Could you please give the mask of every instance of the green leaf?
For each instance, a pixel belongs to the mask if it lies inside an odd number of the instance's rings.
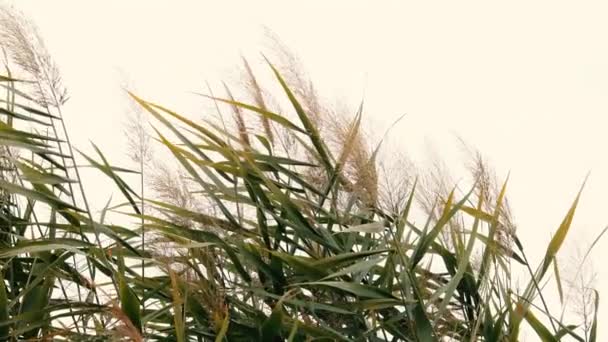
[[[113,180],[123,194],[127,199],[136,213],[139,214],[140,212],[139,208],[132,195],[138,197],[138,194],[119,176],[115,173],[113,169],[109,164],[106,158],[95,144],[91,144],[100,157],[103,163],[99,163],[87,155],[80,151],[78,151],[89,163],[108,176]]]
[[[312,142],[318,154],[318,158],[324,165],[327,170],[329,175],[331,175],[333,171],[333,167],[329,153],[319,134],[317,127],[310,119],[282,77],[277,69],[267,60],[268,65],[269,65],[286,94],[300,119]]]
[[[434,293],[429,301],[433,303],[436,298],[438,298],[443,294],[445,295],[438,308],[437,317],[442,317],[442,316],[453,296],[465,273],[469,268],[469,264],[472,255],[475,242],[478,238],[477,234],[481,218],[475,217],[471,234],[467,243],[466,250],[460,256],[458,263],[456,274],[453,275],[449,283]],[[476,211],[481,212],[481,208],[483,207],[483,198],[480,196]]]
[[[81,249],[94,247],[94,246],[81,240],[66,238],[55,238],[53,239],[42,239],[30,241],[22,241],[13,247],[0,249],[0,258],[12,257],[27,253],[31,254],[45,252],[62,249],[69,250],[78,253],[85,254]]]
[[[436,342],[438,341],[434,334],[433,328],[429,319],[425,311],[425,307],[424,302],[414,278],[408,270],[409,277],[412,284],[412,286],[415,298],[417,302],[413,309],[413,313],[415,324],[416,334],[419,341],[424,342]]]
[[[555,280],[556,278],[557,287],[560,300],[560,302],[563,306],[563,292],[561,279],[559,269],[558,262],[557,264],[557,260],[554,256],[554,263],[553,261]]]
[[[117,275],[118,279],[119,295],[122,310],[136,329],[140,332],[142,331],[141,314],[141,304],[139,299],[133,290],[129,285],[124,273],[125,272],[124,259],[119,252],[119,269]]]
[[[312,266],[322,269],[330,269],[341,266],[341,265],[371,256],[388,252],[391,250],[389,249],[380,249],[376,250],[370,250],[359,252],[343,253],[333,256],[318,260],[313,262]]]
[[[83,210],[65,202],[61,200],[56,196],[49,191],[46,193],[41,192],[30,189],[4,181],[5,180],[0,180],[0,188],[1,188],[11,193],[19,194],[31,200],[35,200],[43,202],[47,204],[60,212],[65,209],[71,209],[76,211],[83,212]]]
[[[323,286],[341,290],[347,292],[356,296],[365,298],[386,299],[397,299],[393,295],[379,288],[372,286],[355,283],[344,282],[340,281],[319,281],[315,282],[299,283],[291,285],[293,286]]]
[[[353,273],[353,274],[360,273],[366,273],[374,266],[386,259],[386,256],[377,258],[361,261],[354,264],[341,270],[331,274],[321,279],[322,280],[326,280],[339,277]]]
[[[24,81],[10,77],[4,76],[5,75],[0,75],[0,82],[24,82]]]
[[[596,342],[597,338],[598,313],[599,307],[599,293],[598,291],[594,289],[594,317],[591,329],[589,336],[589,341],[592,342]]]
[[[551,333],[533,314],[530,310],[527,310],[524,316],[526,320],[534,330],[540,339],[544,342],[559,342]]]
[[[210,99],[215,100],[228,104],[232,105],[255,112],[259,114],[263,117],[275,122],[289,129],[297,131],[303,133],[307,132],[293,123],[286,118],[278,114],[257,107],[233,100],[218,98],[202,94],[197,94]]]
[[[44,277],[42,284],[34,287],[24,296],[21,306],[20,315],[26,315],[28,319],[24,319],[19,322],[19,329],[23,329],[25,333],[23,337],[32,338],[38,335],[39,328],[48,326],[51,322],[47,319],[45,319],[46,314],[44,310],[49,304],[50,297],[55,279],[50,273]],[[40,261],[34,265],[34,268],[42,268],[44,264]],[[43,324],[39,326],[35,324],[39,322]]]
[[[23,163],[18,162],[17,165],[23,174],[23,178],[31,183],[56,185],[66,183],[75,183],[75,180],[68,179],[64,177],[50,173],[45,172],[41,172]]]
[[[270,316],[263,324],[261,328],[261,341],[273,341],[276,339],[281,337],[282,324],[283,318],[283,301],[290,293],[286,293],[276,304]]]
[[[9,335],[9,326],[7,323],[10,318],[8,308],[8,304],[7,291],[4,278],[1,271],[0,274],[0,338],[3,338]]]
[[[581,194],[587,180],[586,178],[568,212],[564,218],[557,231],[551,240],[548,247],[546,252],[541,270],[539,274],[539,279],[541,279],[548,269],[550,265],[560,248],[564,241],[572,223],[574,216],[579,200]]]
[[[454,190],[452,190],[448,198],[442,215],[433,228],[428,234],[422,235],[418,244],[410,260],[411,260],[410,270],[414,269],[426,254],[428,249],[429,249],[439,234],[444,226],[446,226],[449,221],[461,208],[468,199],[476,187],[474,185],[471,190],[455,205],[452,208],[452,203],[454,195]]]
[[[286,253],[274,251],[270,251],[271,254],[279,258],[288,265],[292,267],[295,271],[301,275],[308,275],[314,279],[318,279],[327,275],[326,269],[314,265],[312,259],[304,257],[293,255]]]

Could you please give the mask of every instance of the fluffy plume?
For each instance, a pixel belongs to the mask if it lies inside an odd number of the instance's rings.
[[[253,99],[255,104],[261,109],[267,111],[268,109],[265,98],[263,89],[261,87],[247,59],[243,56],[242,58],[245,71],[245,87],[247,91]],[[267,117],[261,116],[261,119],[264,130],[265,136],[267,137],[271,144],[274,144],[274,136],[271,125],[270,121]]]
[[[251,146],[251,144],[247,130],[247,127],[244,120],[242,111],[239,107],[235,105],[231,105],[234,120],[237,126],[239,136],[241,143],[245,146]],[[224,82],[224,87],[227,95],[230,100],[235,101],[235,99],[227,85]]]
[[[152,160],[152,146],[150,136],[146,126],[147,120],[147,115],[143,111],[141,107],[133,103],[133,101],[129,101],[130,106],[127,118],[125,133],[127,139],[128,149],[128,154],[131,160],[139,164],[146,164]]]
[[[322,136],[326,137],[329,150],[342,161],[342,173],[341,182],[345,189],[352,192],[358,196],[363,206],[370,208],[378,205],[378,177],[376,161],[369,148],[371,145],[361,129],[352,130],[354,121],[348,119],[356,113],[343,103],[339,102],[333,106],[326,103],[320,97],[297,57],[271,31],[266,32],[274,55],[278,58],[277,66],[286,82],[316,126]],[[308,178],[316,184],[326,184],[328,180],[322,170],[309,170]]]
[[[58,69],[47,50],[36,27],[32,24],[21,14],[11,9],[0,6],[0,43],[7,52],[9,57],[19,68],[24,78],[30,81],[30,93],[35,95],[32,99],[43,107],[59,107],[68,100],[67,90],[64,86]]]

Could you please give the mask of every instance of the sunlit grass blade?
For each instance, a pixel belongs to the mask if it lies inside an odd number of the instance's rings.
[[[586,182],[587,178],[586,178],[582,185],[580,190],[571,206],[555,234],[551,240],[547,249],[541,269],[539,273],[539,279],[543,277],[557,253],[560,249],[564,241],[572,223],[577,206],[583,189]]]
[[[277,69],[267,60],[268,65],[269,65],[294,108],[312,142],[315,147],[318,154],[319,160],[323,163],[329,174],[331,174],[333,170],[333,165],[328,151],[324,143],[319,134],[317,127],[311,120],[298,101],[295,96],[286,83]]]

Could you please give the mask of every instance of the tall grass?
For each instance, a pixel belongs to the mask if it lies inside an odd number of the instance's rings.
[[[133,145],[138,168],[134,171],[112,166],[106,156],[94,146],[95,156],[80,153],[87,163],[111,179],[125,201],[107,205],[96,220],[88,207],[61,114],[63,87],[58,88],[57,77],[39,77],[52,60],[45,56],[37,68],[22,58],[39,59],[40,53],[22,54],[32,47],[21,18],[5,12],[2,41],[7,50],[7,67],[0,81],[6,95],[1,108],[0,138],[2,162],[0,234],[0,339],[5,340],[294,341],[519,341],[525,322],[542,341],[596,341],[598,295],[594,295],[593,317],[586,324],[565,322],[545,298],[543,290],[549,281],[563,288],[554,261],[571,226],[580,194],[576,196],[540,261],[528,260],[507,208],[507,179],[497,183],[481,159],[475,159],[473,184],[464,190],[442,180],[442,172],[430,172],[419,180],[396,182],[405,188],[400,193],[383,194],[383,178],[396,176],[378,169],[377,149],[371,147],[361,130],[362,105],[350,121],[322,104],[313,87],[294,68],[281,71],[269,61],[266,65],[290,110],[278,110],[246,60],[244,85],[254,104],[239,101],[226,86],[226,98],[205,97],[218,106],[228,105],[233,113],[234,125],[206,121],[198,122],[130,92],[131,99],[152,122],[154,140],[172,156],[178,171],[168,168],[151,177],[153,195],[145,196],[127,181],[134,172],[143,185],[145,164],[158,165],[146,159],[148,139],[142,126]],[[108,224],[106,215],[119,214],[134,219],[131,225]],[[530,275],[522,290],[514,283],[513,274],[519,269]],[[411,218],[421,208],[427,218],[420,225]]]

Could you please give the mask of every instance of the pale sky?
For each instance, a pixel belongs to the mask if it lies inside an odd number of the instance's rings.
[[[187,114],[202,115],[202,100],[189,92],[203,91],[204,82],[234,77],[240,53],[256,56],[263,48],[263,25],[275,32],[300,58],[324,96],[340,98],[356,106],[364,96],[368,123],[381,132],[401,114],[407,114],[388,137],[416,160],[424,160],[429,140],[448,164],[463,162],[453,134],[459,135],[490,158],[501,180],[511,171],[508,193],[518,226],[518,232],[534,264],[540,262],[546,245],[567,211],[588,171],[592,171],[569,236],[583,251],[607,223],[608,165],[607,145],[608,82],[608,3],[601,1],[516,1],[502,2],[476,1],[257,1],[48,1],[10,0],[38,26],[70,92],[65,117],[75,145],[88,151],[88,139],[94,141],[116,162],[126,161],[122,130],[127,108],[120,87],[128,76],[142,96]],[[596,287],[608,299],[608,269],[602,268],[608,242],[602,240],[590,259],[598,276]],[[575,243],[559,254],[564,262],[572,255]],[[600,324],[608,319],[608,313],[600,308]],[[110,195],[101,189],[100,200]]]

